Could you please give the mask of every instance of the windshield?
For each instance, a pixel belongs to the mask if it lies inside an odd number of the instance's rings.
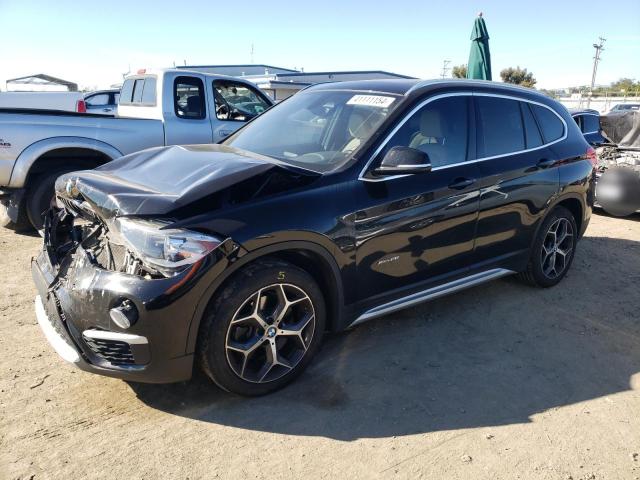
[[[268,111],[222,143],[226,145],[275,158],[288,163],[319,172],[326,172],[335,169],[343,164],[369,139],[400,101],[398,96],[387,94],[374,94],[366,92],[340,91],[309,91],[299,93]]]

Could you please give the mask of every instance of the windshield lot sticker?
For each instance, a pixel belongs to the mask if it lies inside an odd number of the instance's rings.
[[[394,97],[381,96],[377,95],[355,95],[346,103],[349,105],[355,105],[368,106],[382,108],[388,108],[392,104],[395,99]]]

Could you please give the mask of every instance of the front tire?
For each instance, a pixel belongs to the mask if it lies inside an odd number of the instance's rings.
[[[578,233],[576,221],[571,212],[562,206],[557,206],[545,219],[538,233],[533,246],[530,259],[526,270],[520,274],[520,278],[529,284],[545,288],[556,285],[563,279],[570,267],[574,257],[577,243]]]
[[[274,259],[267,259],[258,261],[237,272],[223,288],[213,298],[205,312],[199,335],[199,358],[202,368],[212,381],[225,390],[247,396],[262,395],[277,390],[290,382],[304,370],[319,349],[325,328],[326,318],[325,302],[322,293],[314,279],[305,271],[289,263]]]

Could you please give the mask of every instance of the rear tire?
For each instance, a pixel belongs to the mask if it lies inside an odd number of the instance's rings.
[[[562,206],[557,206],[544,220],[535,239],[527,269],[519,274],[519,278],[530,285],[546,288],[556,285],[563,279],[570,267],[574,257],[577,243],[578,231],[576,221],[571,212]]]
[[[301,374],[319,349],[325,328],[326,318],[325,302],[321,291],[314,279],[305,271],[291,264],[275,259],[263,259],[251,264],[234,274],[225,286],[211,300],[204,314],[199,334],[198,354],[201,367],[210,379],[224,390],[247,396],[263,395],[283,387]]]

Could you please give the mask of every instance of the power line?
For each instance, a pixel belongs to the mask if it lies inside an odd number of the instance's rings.
[[[442,69],[441,78],[443,79],[447,76],[448,72],[450,69],[449,64],[452,62],[449,60],[444,60]]]
[[[601,53],[604,49],[604,43],[606,39],[602,37],[599,37],[599,43],[594,43],[593,46],[596,51],[594,57],[592,76],[590,88],[589,97],[587,101],[587,108],[589,108],[593,91],[595,84],[598,65],[600,58]]]

